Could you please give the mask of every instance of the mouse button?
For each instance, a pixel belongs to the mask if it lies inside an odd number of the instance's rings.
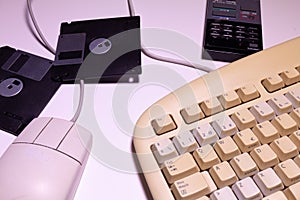
[[[80,126],[76,125],[75,127],[74,125],[57,149],[67,154],[75,159],[81,163],[83,163],[84,160],[91,148],[92,138],[92,136],[90,132],[86,129]]]
[[[31,121],[25,128],[21,133],[14,141],[13,143],[33,143],[34,141],[42,131],[47,125],[50,122],[51,118],[46,117],[42,117],[40,118],[36,118]]]
[[[53,118],[50,122],[45,128],[42,132],[37,138],[34,142],[36,144],[43,145],[51,148],[56,149],[65,136],[71,128],[73,124],[73,122],[61,119]]]
[[[0,160],[0,184],[1,186],[0,199],[19,199],[27,194],[28,199],[41,199],[45,200],[62,199],[66,199],[70,192],[73,191],[74,183],[78,176],[78,172],[81,168],[80,164],[64,154],[61,153],[43,146],[23,144],[19,143],[20,144],[13,144],[7,153],[5,153],[4,158]]]

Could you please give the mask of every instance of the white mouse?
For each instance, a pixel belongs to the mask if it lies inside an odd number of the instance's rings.
[[[73,199],[87,161],[92,143],[92,136],[89,131],[73,122],[54,118],[36,118],[29,124],[7,149],[0,159],[0,199],[6,199],[57,200]]]

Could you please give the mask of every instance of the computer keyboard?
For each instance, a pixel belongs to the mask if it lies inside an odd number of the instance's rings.
[[[254,200],[259,199],[271,200],[280,199],[300,199],[300,86],[300,37],[246,57],[201,77],[174,91],[154,104],[144,112],[136,124],[134,134],[134,146],[148,186],[154,199],[164,200],[171,199],[195,199],[200,200],[211,199],[216,200],[250,199]]]

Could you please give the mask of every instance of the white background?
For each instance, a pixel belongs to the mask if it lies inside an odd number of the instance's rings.
[[[178,87],[204,74],[203,72],[180,66],[158,62],[144,56],[142,58],[143,68],[140,84],[130,85],[124,84],[120,85],[108,84],[96,86],[94,97],[94,113],[104,136],[113,146],[130,155],[132,151],[132,135],[135,122],[145,109],[159,99]],[[41,29],[51,45],[55,48],[59,33],[60,23],[81,20],[128,16],[127,0],[87,0],[83,1],[75,0],[32,0],[32,7]],[[202,42],[206,0],[194,0],[182,1],[166,0],[162,1],[156,0],[134,0],[136,14],[141,16],[141,28],[158,28],[164,30],[170,30],[183,35],[201,46]],[[109,164],[98,159],[92,155],[89,159],[78,189],[76,195],[76,199],[149,199],[141,174],[122,170],[122,166],[114,170]],[[26,5],[26,0],[0,0],[0,25],[1,29],[0,40],[0,46],[6,45],[50,59],[54,59],[53,55],[40,45],[31,30]],[[261,0],[264,49],[300,35],[300,15],[299,11],[300,5],[300,0]],[[49,116],[70,119],[73,115],[77,100],[78,89],[72,85],[63,85],[58,91],[41,114],[41,116]],[[5,150],[15,137],[0,130],[0,156]],[[125,109],[120,111],[112,102],[122,89],[130,91],[129,97],[122,96],[118,104]],[[123,127],[116,116],[120,112],[128,112],[129,119],[123,119],[129,122],[127,127]],[[102,152],[110,156],[114,160],[123,159],[118,155],[112,154],[108,151]],[[130,156],[124,161],[132,166],[136,165],[134,158]],[[215,68],[220,67],[227,63],[218,62],[208,63]],[[168,72],[173,72],[175,80],[166,81]],[[163,68],[164,73],[152,75],[159,67]],[[184,46],[184,44],[174,42],[174,45]],[[148,38],[141,38],[145,41],[151,39],[148,34]],[[196,54],[192,51],[187,53]],[[154,53],[163,53],[158,51]]]

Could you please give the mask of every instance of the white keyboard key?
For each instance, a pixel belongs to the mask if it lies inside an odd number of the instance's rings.
[[[223,109],[222,105],[221,104],[217,98],[218,97],[211,97],[210,99],[206,100],[201,103],[200,102],[200,107],[203,111],[206,116],[209,116],[217,113],[222,111]]]
[[[230,108],[238,105],[241,104],[241,100],[238,95],[234,90],[227,92],[218,97],[219,100],[222,105],[225,109],[229,109]]]
[[[223,188],[212,193],[210,197],[211,200],[237,200],[237,199],[232,190],[227,186]]]
[[[177,127],[171,115],[165,115],[158,118],[152,120],[151,123],[151,124],[153,128],[156,133],[156,134],[160,135],[170,131],[176,129]]]
[[[262,81],[263,86],[270,92],[272,92],[280,89],[284,87],[284,83],[282,79],[279,75],[275,74],[273,75],[268,77]]]
[[[300,169],[298,165],[291,159],[289,159],[287,160],[282,162],[275,166],[274,169],[278,176],[280,177],[284,184],[287,187],[300,181]]]
[[[170,139],[163,139],[158,142],[154,143],[151,148],[152,148],[152,151],[156,159],[159,164],[163,164],[164,161],[168,160],[177,156],[178,156],[178,152],[177,152],[175,147]]]
[[[259,123],[269,120],[273,119],[275,117],[275,113],[271,107],[270,106],[270,105],[263,101],[251,107],[250,110],[255,117],[256,119]]]
[[[249,84],[247,85],[246,85],[242,87],[237,90],[237,94],[238,94],[242,101],[243,102],[247,102],[254,99],[259,97],[260,94],[259,93],[255,86],[253,84]]]
[[[237,156],[233,158],[230,162],[231,165],[233,169],[239,178],[242,179],[246,177],[251,176],[257,173],[258,172],[258,168],[256,164],[247,152]]]
[[[279,75],[283,80],[284,84],[288,86],[292,84],[296,83],[300,80],[300,76],[298,71],[294,68],[292,68],[287,70],[286,70],[279,74]]]
[[[249,152],[255,148],[261,145],[258,139],[254,133],[253,133],[251,129],[247,128],[248,129],[245,129],[236,134],[235,134],[233,138],[236,143],[241,151],[244,152]]]
[[[298,85],[298,87],[291,90],[284,95],[292,102],[294,108],[298,108],[300,105],[300,88]]]
[[[219,136],[221,138],[225,138],[223,137],[234,135],[238,130],[236,126],[230,117],[226,115],[220,115],[219,114],[218,119],[214,120],[211,124],[212,126],[215,130]]]
[[[238,179],[234,171],[226,160],[223,162],[218,164],[210,168],[209,172],[214,181],[218,187],[219,188],[226,187],[224,186],[229,186],[235,183]]]
[[[266,144],[271,142],[280,137],[278,130],[272,125],[270,121],[265,121],[261,123],[256,125],[252,130],[258,138],[259,140],[262,144]]]
[[[262,194],[257,186],[254,182],[250,177],[248,177],[246,178],[241,180],[235,183],[232,187],[232,188],[238,199],[247,200],[259,200],[263,198]]]
[[[213,147],[222,161],[230,160],[232,158],[240,154],[241,153],[238,147],[231,137],[227,136],[227,137],[221,139],[216,142]]]
[[[295,157],[298,153],[298,150],[296,146],[291,140],[289,137],[285,136],[282,137],[277,139],[273,141],[270,145],[270,146],[277,155],[280,161],[284,161],[290,158],[291,158]]]
[[[187,176],[197,172],[199,171],[199,169],[195,161],[190,153],[186,153],[184,154],[169,160],[165,161],[164,164],[163,172],[166,177],[166,178],[170,184],[177,180],[181,179]]]
[[[268,168],[264,170],[257,173],[253,178],[256,183],[262,192],[265,196],[270,195],[270,194],[283,189],[284,187],[284,186],[281,180],[277,175],[272,168]]]
[[[256,124],[257,123],[255,118],[251,112],[247,109],[243,109],[241,110],[236,112],[232,114],[231,118],[235,123],[239,129],[239,130],[243,130],[247,128],[251,128],[255,126]]]
[[[205,170],[221,162],[219,158],[211,145],[207,144],[207,145],[200,147],[195,150],[193,154],[194,157],[201,169],[201,170]]]
[[[196,173],[176,181],[171,185],[171,189],[175,195],[176,199],[195,199],[206,195],[209,194],[210,190],[208,184],[207,184],[205,179],[201,173]]]
[[[180,154],[186,153],[187,152],[191,152],[195,150],[198,146],[198,144],[192,134],[193,133],[187,132],[183,132],[176,135],[175,136],[172,140],[176,148]]]
[[[293,132],[298,130],[298,126],[296,122],[297,121],[294,121],[292,117],[286,113],[284,113],[274,118],[271,122],[278,131],[281,136],[283,136],[291,134]]]
[[[204,114],[200,108],[198,104],[195,104],[191,105],[187,107],[182,109],[180,112],[182,116],[186,123],[188,123],[188,124],[199,120],[205,117]]]
[[[295,120],[298,125],[299,128],[300,126],[300,107],[293,109],[291,113],[290,114],[291,117]]]
[[[192,129],[192,132],[194,136],[200,145],[201,146],[203,146],[207,144],[212,144],[216,142],[219,138],[217,134],[214,129],[213,129],[209,123],[207,123],[199,126],[194,129]]]
[[[288,199],[285,194],[281,191],[278,191],[270,195],[263,198],[262,200],[288,200]]]
[[[300,182],[299,182],[297,183],[296,183],[290,186],[284,191],[286,195],[289,200],[299,200],[300,198]]]
[[[300,150],[300,130],[296,130],[298,131],[293,132],[289,137],[292,141],[297,147],[299,152]]]
[[[292,103],[283,95],[276,95],[278,96],[274,97],[267,101],[268,103],[272,108],[275,111],[276,115],[280,115],[282,114],[291,112],[293,107],[292,108]]]
[[[254,160],[260,169],[263,170],[267,168],[272,167],[279,163],[279,160],[277,154],[273,151],[269,145],[265,144],[263,145],[258,147],[251,151],[250,155]]]

